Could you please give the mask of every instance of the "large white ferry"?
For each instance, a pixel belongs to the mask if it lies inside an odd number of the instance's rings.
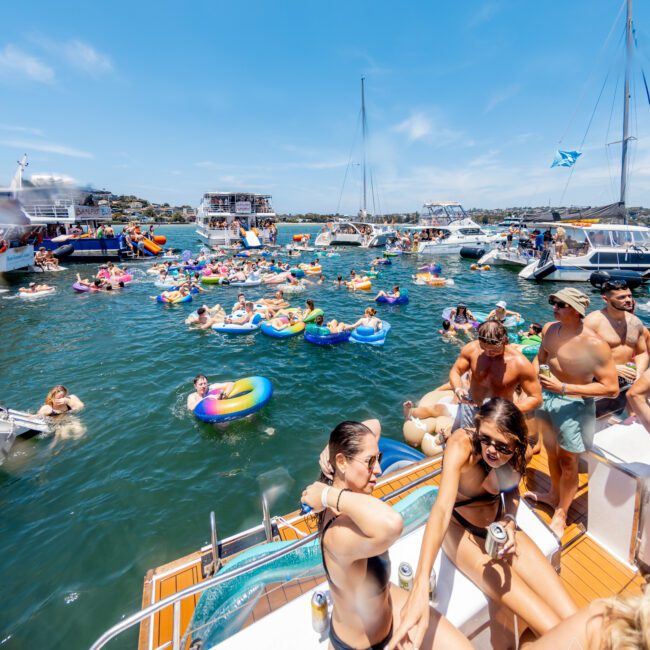
[[[419,233],[420,239],[416,253],[427,255],[439,255],[458,254],[463,247],[472,246],[488,247],[501,240],[499,235],[491,234],[468,216],[460,203],[456,202],[431,202],[424,205],[428,213],[420,219],[417,226],[406,226],[407,230]]]
[[[203,195],[197,211],[197,227],[196,232],[200,240],[211,248],[241,244],[247,248],[256,248],[274,243],[275,228],[273,225],[276,215],[271,205],[271,195],[240,192],[208,192]]]
[[[554,236],[560,224],[565,231],[565,246],[559,251],[557,245],[545,250],[539,258],[532,261],[518,274],[520,278],[532,280],[571,281],[588,281],[593,271],[609,271],[614,270],[629,271],[645,274],[650,270],[650,228],[621,224],[588,224],[578,225],[554,222],[536,224],[541,229],[550,229]]]

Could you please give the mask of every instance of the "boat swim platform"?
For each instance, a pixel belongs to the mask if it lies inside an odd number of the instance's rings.
[[[579,488],[568,516],[568,523],[561,541],[560,558],[560,576],[579,608],[596,599],[617,595],[640,594],[645,584],[642,575],[617,559],[590,537],[586,531],[588,486],[586,472],[579,475]],[[205,568],[212,558],[209,545],[198,551],[148,572],[144,581],[142,608],[146,607],[206,579]],[[324,575],[268,585],[244,625],[248,626],[312,590],[324,581]],[[141,623],[137,650],[155,650],[173,647],[173,608],[171,605]],[[379,482],[373,494],[380,497],[408,484],[441,466],[441,457],[422,460],[415,465],[387,476]],[[550,486],[546,453],[544,449],[529,462],[526,477],[519,488],[522,493],[526,490],[547,491]],[[180,631],[187,630],[201,594],[196,595],[182,599],[180,609]],[[283,518],[304,534],[314,533],[316,524],[314,516],[300,517],[297,511]],[[552,512],[550,507],[525,500],[534,513],[546,524],[550,523]],[[289,526],[279,523],[277,539],[291,541],[298,539],[300,535]],[[394,503],[422,485],[435,485],[439,483],[439,475],[388,501]]]

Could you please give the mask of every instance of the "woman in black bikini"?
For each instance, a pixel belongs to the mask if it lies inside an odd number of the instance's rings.
[[[331,480],[322,475],[322,480],[307,487],[300,499],[319,513],[323,562],[333,601],[333,609],[330,630],[330,646],[336,650],[384,649],[399,621],[399,612],[406,599],[407,592],[390,583],[390,561],[387,550],[400,535],[403,525],[401,516],[385,503],[371,495],[380,472],[378,442],[380,431],[379,421],[343,422],[331,432],[328,449],[334,474]],[[439,648],[470,649],[472,645],[445,619],[433,609],[430,614],[431,624],[421,648]]]
[[[83,403],[77,396],[70,394],[67,388],[62,385],[56,385],[47,394],[44,405],[40,407],[37,415],[55,417],[70,412],[78,411],[84,407]]]
[[[475,429],[457,429],[447,441],[439,493],[427,522],[413,588],[402,612],[402,623],[395,633],[389,649],[409,634],[414,647],[419,647],[428,625],[429,609],[428,604],[429,576],[435,559],[441,547],[456,566],[495,602],[504,604],[530,626],[536,635],[541,635],[576,612],[577,608],[552,566],[526,534],[516,528],[515,517],[518,504],[518,486],[526,466],[527,431],[525,417],[514,404],[502,398],[493,398],[481,407],[475,419]],[[490,558],[485,549],[487,527],[496,520],[505,526],[508,538],[496,559]]]

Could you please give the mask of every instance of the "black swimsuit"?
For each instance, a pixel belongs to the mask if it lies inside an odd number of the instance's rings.
[[[384,553],[367,558],[367,575],[373,577],[377,584],[378,588],[377,594],[384,592],[388,587],[390,579],[391,565],[389,554],[386,550]],[[335,631],[331,622],[329,632],[329,638],[334,650],[359,650],[349,645],[339,638]],[[329,584],[334,584],[328,571],[323,548],[323,541],[325,532],[335,520],[336,516],[327,522],[324,526],[320,536],[322,561]],[[386,637],[379,642],[363,650],[383,650],[391,639],[393,628],[391,623],[391,627]]]

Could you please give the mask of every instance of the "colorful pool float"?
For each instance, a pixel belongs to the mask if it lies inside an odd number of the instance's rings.
[[[350,342],[363,343],[376,346],[380,346],[384,344],[391,327],[390,323],[382,320],[382,329],[375,331],[373,328],[360,326],[351,331]]]
[[[226,277],[218,275],[211,275],[207,276],[205,275],[201,277],[200,283],[207,285],[212,285],[229,284],[229,283]]]
[[[351,281],[352,286],[351,289],[356,290],[370,290],[372,287],[371,281],[368,279],[364,280],[358,281]]]
[[[379,296],[374,300],[378,303],[393,304],[401,305],[404,304],[408,304],[409,300],[408,294],[405,290],[401,290],[399,297],[387,296]]]
[[[513,315],[508,315],[502,324],[507,328],[512,328],[521,326],[525,322],[523,318],[518,318]],[[488,317],[488,312],[474,311],[473,312],[474,315],[481,324],[486,321]]]
[[[351,331],[347,331],[332,333],[327,327],[311,324],[306,327],[304,337],[305,340],[313,344],[320,345],[331,345],[346,342],[351,338]]]
[[[287,283],[285,284],[276,285],[278,289],[282,290],[286,294],[295,294],[302,293],[306,290],[306,286],[302,283],[294,284]]]
[[[319,316],[323,316],[324,314],[323,310],[319,308],[315,308],[309,315],[302,319],[304,323],[312,323]]]
[[[197,418],[206,422],[227,422],[245,417],[261,409],[268,403],[272,396],[273,390],[271,381],[265,377],[253,376],[237,380],[224,398],[218,399],[227,383],[212,385],[207,395],[195,406],[194,413]]]
[[[266,322],[262,323],[261,328],[262,333],[269,337],[281,339],[289,338],[300,334],[305,330],[305,326],[304,322],[300,321],[283,329],[278,330],[270,324],[272,323]]]
[[[413,276],[414,283],[420,285],[424,285],[436,287],[450,286],[454,285],[454,279],[441,278],[429,272],[425,272],[423,273],[418,273]]]
[[[157,302],[168,304],[176,304],[190,302],[192,301],[192,294],[190,293],[186,295],[172,298],[168,297],[164,292],[156,297]]]

